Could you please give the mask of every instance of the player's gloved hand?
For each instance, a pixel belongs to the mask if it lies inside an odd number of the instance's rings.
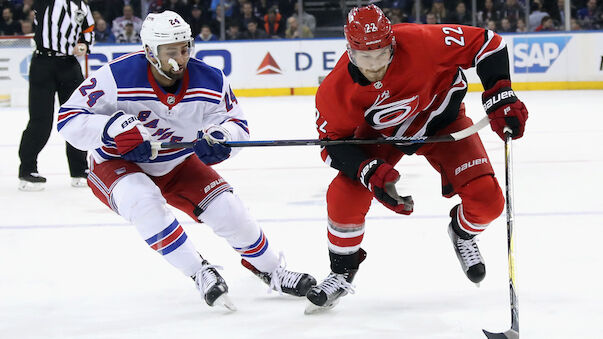
[[[512,89],[510,80],[499,80],[493,87],[483,92],[482,97],[484,108],[489,117],[492,130],[498,134],[501,139],[505,140],[504,131],[506,125],[512,130],[512,138],[517,139],[523,136],[526,121],[528,117],[528,112],[523,102],[518,99]]]
[[[150,135],[146,129],[138,119],[132,115],[126,114],[122,111],[116,111],[110,118],[103,131],[103,137],[104,141],[114,142],[123,159],[135,162],[149,162],[151,155]]]
[[[380,159],[370,159],[363,162],[360,166],[358,176],[360,182],[374,194],[375,198],[388,208],[400,214],[410,215],[413,211],[414,203],[411,196],[402,197],[396,192],[395,184],[400,178],[400,173],[389,164]]]
[[[198,139],[194,142],[193,147],[196,154],[202,162],[208,165],[212,165],[221,162],[229,157],[231,152],[231,147],[223,145],[222,143],[230,140],[230,134],[224,127],[217,125],[212,125],[204,131],[198,131]]]

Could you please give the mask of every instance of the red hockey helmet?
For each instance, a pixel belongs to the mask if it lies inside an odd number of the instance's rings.
[[[347,23],[344,27],[344,33],[350,48],[357,50],[373,50],[383,48],[393,43],[393,32],[391,23],[379,7],[372,4],[365,7],[355,7],[349,13]]]

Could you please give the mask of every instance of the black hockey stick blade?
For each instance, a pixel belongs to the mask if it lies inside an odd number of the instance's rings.
[[[506,339],[504,338],[513,339],[519,339],[519,333],[513,329],[509,329],[508,331],[500,333],[494,333],[483,330],[483,331],[487,338],[492,339]]]

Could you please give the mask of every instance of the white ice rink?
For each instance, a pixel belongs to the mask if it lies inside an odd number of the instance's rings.
[[[478,289],[462,274],[446,231],[449,210],[459,200],[440,197],[440,177],[421,156],[404,157],[396,168],[406,176],[397,186],[402,193],[414,195],[415,211],[411,216],[398,216],[375,202],[367,220],[363,247],[369,253],[355,280],[356,294],[347,296],[329,313],[307,316],[303,314],[306,300],[266,293],[268,287],[240,265],[238,255],[206,226],[196,224],[180,211],[176,214],[200,252],[213,263],[223,266],[231,297],[239,310],[234,313],[205,305],[191,281],[170,266],[141,239],[135,229],[99,202],[88,189],[70,188],[63,141],[56,131],[39,157],[39,171],[49,179],[45,191],[28,193],[17,191],[18,144],[27,119],[27,109],[0,109],[4,131],[0,136],[0,338],[372,338],[484,338],[481,328],[497,332],[510,328],[505,217],[503,213],[481,237],[479,244],[487,266],[487,276]],[[603,150],[603,91],[519,92],[530,112],[525,137],[514,143],[517,281],[521,338],[603,338]],[[233,186],[265,230],[272,245],[284,250],[290,269],[308,271],[321,281],[329,272],[327,248],[325,190],[336,172],[322,164],[317,146],[245,149],[232,160],[215,167]],[[253,139],[315,138],[313,97],[275,97],[271,98],[239,98],[250,125]],[[504,186],[503,142],[487,127],[480,132],[500,182]],[[468,115],[476,121],[484,115],[479,94],[471,92],[466,99]]]

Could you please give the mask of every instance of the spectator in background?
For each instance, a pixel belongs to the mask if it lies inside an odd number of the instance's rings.
[[[516,26],[517,20],[525,15],[524,11],[521,5],[515,0],[506,0],[504,5],[501,8],[500,13],[500,17],[503,18],[505,17],[508,18],[512,26]]]
[[[500,23],[500,29],[499,33],[505,33],[514,32],[514,30],[508,18],[503,18]]]
[[[26,35],[30,35],[34,33],[33,28],[33,24],[31,21],[27,20],[23,20],[20,22],[21,26],[21,34]]]
[[[582,8],[577,11],[577,16],[579,20],[581,26],[585,29],[599,29],[603,20],[603,11],[597,7],[597,0],[587,0],[586,7]]]
[[[129,5],[125,5],[123,8],[123,16],[117,18],[113,20],[112,27],[112,31],[117,40],[121,34],[125,32],[126,27],[125,26],[128,22],[133,25],[133,29],[136,33],[137,36],[141,30],[142,24],[142,20],[138,17],[134,16],[134,12],[133,7]]]
[[[29,20],[30,16],[30,12],[33,12],[33,0],[23,0],[22,3],[17,3],[17,1],[15,1],[14,17],[14,20]],[[2,7],[1,4],[0,7]]]
[[[224,20],[224,24],[225,30],[227,26],[228,28],[226,17],[223,18],[222,14],[223,10],[222,11],[222,6],[218,5],[215,10],[212,14],[210,22],[208,23],[211,29],[211,31],[216,33],[220,32],[221,28],[221,24],[222,20]]]
[[[461,1],[458,1],[455,8],[455,11],[450,13],[446,18],[446,23],[458,24],[465,25],[471,25],[472,23],[471,15],[467,12],[465,3]]]
[[[236,0],[223,0],[224,13],[226,17],[231,17],[233,13],[233,9],[234,1]],[[212,0],[209,8],[211,12],[217,13],[217,9],[220,5],[221,0]]]
[[[219,37],[217,37],[213,34],[209,25],[204,25],[201,27],[201,31],[199,35],[195,37],[195,41],[204,42],[213,41],[217,41]]]
[[[123,14],[123,8],[129,5],[132,10],[132,15],[139,18],[141,17],[141,0],[104,0],[106,8],[103,16],[108,23],[111,22],[118,17]],[[134,24],[136,29],[136,23],[132,20]],[[168,0],[163,0],[164,4]]]
[[[531,14],[529,15],[528,24],[529,22],[529,27],[528,27],[530,31],[535,31],[537,27],[541,24],[543,18],[550,15],[542,10],[542,5],[539,0],[535,0],[530,3]]]
[[[269,38],[267,34],[263,29],[259,28],[257,19],[256,19],[249,21],[247,24],[247,29],[243,34],[243,39],[254,40],[264,39],[268,39]]]
[[[292,17],[296,17],[297,21],[301,23],[301,25],[306,26],[309,28],[312,33],[315,31],[316,27],[316,19],[313,15],[308,13],[302,8],[302,13],[301,18],[302,19],[298,18],[299,12],[299,3],[295,1],[294,7],[294,11],[292,15]]]
[[[313,34],[310,29],[310,28],[304,25],[300,26],[298,22],[296,17],[291,16],[287,20],[287,28],[285,32],[285,36],[287,39],[308,38],[313,38]],[[301,30],[301,35],[299,34]]]
[[[555,31],[554,23],[551,17],[550,16],[546,16],[542,18],[541,23],[535,30],[535,32],[548,31]]]
[[[242,36],[240,30],[240,26],[239,22],[235,20],[231,20],[229,23],[225,33],[225,39],[228,40],[241,40]]]
[[[180,0],[163,0],[162,10],[169,10],[174,12],[185,18],[189,16],[189,13],[186,13],[186,4]]]
[[[272,7],[264,17],[264,28],[268,35],[272,38],[280,38],[284,37],[285,27],[284,20],[282,16],[278,11],[276,7]]]
[[[555,23],[558,29],[565,29],[565,0],[558,0],[556,5],[553,10],[549,12]],[[575,4],[570,1],[570,18],[577,18],[577,12]]]
[[[269,9],[271,5],[268,0],[255,0],[254,5],[254,15],[259,18],[263,18],[268,12]]]
[[[426,24],[437,24],[437,20],[435,15],[433,13],[429,12],[426,15]]]
[[[190,14],[187,20],[191,28],[192,36],[196,37],[200,33],[202,25],[207,24],[210,20],[209,16],[200,6],[196,4],[191,7]]]
[[[484,6],[477,14],[477,23],[479,27],[485,27],[488,20],[492,20],[497,21],[499,20],[499,11],[495,8],[493,0],[485,0]]]
[[[432,6],[430,12],[434,14],[437,23],[440,24],[444,22],[447,16],[447,12],[443,2],[443,0],[434,0],[432,4]]]
[[[582,28],[579,23],[577,19],[573,18],[572,18],[570,22],[570,27],[571,31],[577,31],[582,30]]]
[[[125,22],[124,30],[116,37],[116,42],[121,44],[122,43],[141,43],[141,40],[139,34],[134,28],[134,26],[132,22]]]
[[[256,19],[253,12],[253,5],[250,1],[245,1],[241,6],[240,16],[239,14],[238,21],[240,22],[242,31],[248,30],[247,29],[248,23],[252,21],[257,20]]]
[[[17,35],[21,34],[21,26],[19,22],[13,19],[13,11],[11,7],[5,7],[2,11],[2,22],[0,22],[0,35]]]
[[[111,30],[104,19],[100,18],[95,23],[94,33],[95,41],[99,43],[115,43],[116,39]]]
[[[492,20],[488,20],[485,28],[494,32],[498,32],[497,27],[496,21]]]
[[[92,16],[95,23],[104,18],[100,11],[96,10],[95,10],[93,11],[92,12]]]
[[[518,18],[516,25],[516,29],[515,31],[519,33],[524,33],[528,32],[527,25],[526,27],[525,20],[522,18]]]

